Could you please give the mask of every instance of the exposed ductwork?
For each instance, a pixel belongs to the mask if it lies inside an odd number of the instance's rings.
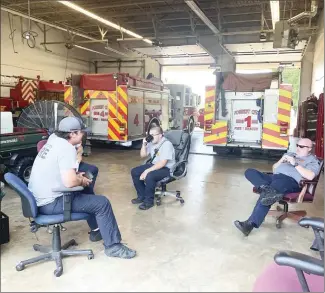
[[[294,16],[287,21],[289,25],[295,23],[304,18],[314,18],[312,17],[316,16],[318,9],[318,0],[312,0],[311,5],[311,9],[310,11],[306,11],[299,14],[295,16]]]

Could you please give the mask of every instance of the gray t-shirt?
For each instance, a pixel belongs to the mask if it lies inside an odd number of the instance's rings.
[[[37,206],[42,206],[51,203],[58,197],[63,196],[63,193],[51,191],[53,188],[64,187],[61,176],[61,172],[67,170],[76,168],[77,154],[75,147],[66,140],[58,137],[53,133],[49,138],[47,142],[42,148],[35,159],[32,169],[28,188],[33,194],[36,200]]]
[[[160,143],[158,144],[152,145],[154,144],[150,143],[147,145],[147,152],[150,153],[151,158],[154,156],[155,150],[159,148],[159,149],[152,163],[154,164],[162,160],[167,160],[167,164],[165,166],[170,169],[170,168],[174,166],[175,162],[175,150],[171,142],[164,137],[163,137]]]
[[[319,174],[320,170],[320,161],[314,156],[310,154],[310,155],[302,157],[298,157],[297,154],[290,152],[289,151],[286,155],[293,157],[295,157],[297,163],[301,166],[313,172],[316,176]],[[289,163],[281,163],[275,170],[274,174],[283,174],[293,178],[294,179],[299,183],[303,178],[302,176],[297,170],[294,166]]]

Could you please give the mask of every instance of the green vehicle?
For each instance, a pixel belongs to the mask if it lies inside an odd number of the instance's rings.
[[[8,172],[12,172],[22,179],[25,183],[29,183],[29,178],[34,160],[37,154],[37,143],[43,139],[47,139],[48,135],[46,129],[19,128],[15,128],[13,133],[0,134],[0,165],[3,173]]]

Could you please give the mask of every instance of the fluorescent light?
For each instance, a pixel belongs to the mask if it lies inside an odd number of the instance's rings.
[[[74,4],[70,1],[57,1],[60,3],[83,14],[100,22],[117,30],[121,31],[126,34],[130,35],[145,42],[149,44],[152,44],[152,40],[146,39],[139,35],[114,23],[103,18],[75,4]]]
[[[275,23],[279,21],[280,19],[280,14],[279,1],[270,1],[271,12],[272,16],[272,21],[273,29],[275,29]]]

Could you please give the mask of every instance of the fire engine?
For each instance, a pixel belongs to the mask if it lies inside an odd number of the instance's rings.
[[[78,110],[86,123],[91,130],[91,134],[88,137],[89,140],[98,140],[125,145],[131,145],[133,141],[137,141],[145,137],[147,131],[154,125],[160,125],[164,130],[168,129],[169,119],[169,100],[170,94],[169,90],[165,88],[162,82],[155,80],[149,80],[131,76],[127,73],[112,73],[108,74],[92,74],[72,75],[70,79],[70,85],[65,85],[64,101]]]
[[[184,129],[188,127],[188,123],[190,128],[189,131],[192,132],[194,128],[194,126],[198,126],[198,112],[197,108],[201,101],[201,97],[193,92],[190,86],[179,84],[166,84],[166,87],[170,90],[171,98],[170,108],[171,110],[170,124],[170,128],[175,129]]]
[[[57,83],[52,80],[48,81],[41,80],[39,75],[37,78],[31,78],[20,76],[15,76],[1,75],[1,86],[10,87],[10,93],[9,97],[0,97],[0,109],[2,112],[9,111],[13,113],[13,119],[15,123],[20,114],[23,109],[36,100],[55,100],[64,101],[64,85],[62,81],[57,82]],[[9,82],[4,79],[10,80]]]
[[[204,115],[204,144],[212,146],[215,152],[225,154],[242,148],[256,149],[280,152],[285,152],[289,146],[290,117],[292,102],[292,85],[280,83],[280,73],[260,74],[241,74],[218,72],[216,75],[216,85],[206,87],[206,93]]]

